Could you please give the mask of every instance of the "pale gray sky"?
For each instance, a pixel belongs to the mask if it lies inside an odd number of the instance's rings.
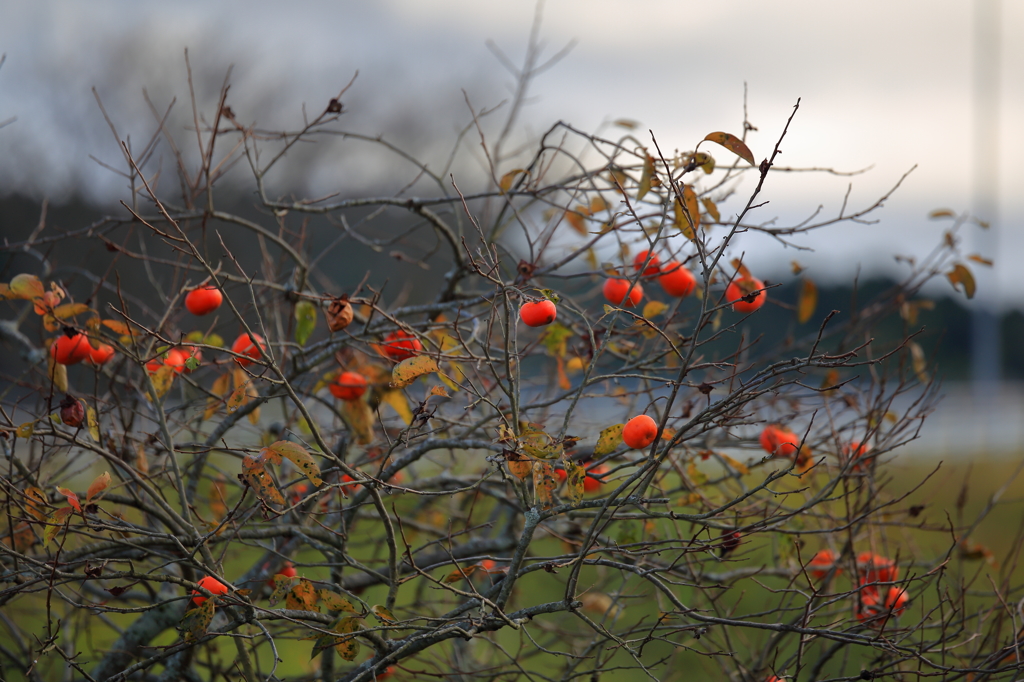
[[[893,268],[892,253],[923,255],[940,237],[942,226],[925,219],[931,208],[969,209],[971,202],[972,0],[931,0],[927,3],[715,0],[650,0],[642,4],[617,0],[546,0],[542,34],[552,53],[574,39],[579,42],[568,58],[537,81],[523,123],[536,132],[561,119],[588,130],[619,117],[632,118],[654,131],[664,148],[691,149],[708,131],[741,131],[743,83],[748,83],[750,120],[761,129],[749,139],[756,157],[766,156],[798,96],[803,103],[784,147],[783,164],[854,169],[874,165],[872,172],[853,179],[851,205],[871,203],[915,163],[919,166],[871,226],[841,226],[802,241],[816,252],[796,255],[751,240],[748,257],[766,270],[783,268],[794,256],[822,277],[851,274],[859,262],[868,270]],[[484,45],[490,38],[520,61],[533,17],[534,2],[475,0],[378,0],[374,2],[277,2],[245,0],[159,2],[6,0],[0,25],[0,51],[8,55],[0,74],[0,121],[15,115],[18,121],[0,131],[0,192],[20,191],[57,200],[73,191],[101,201],[124,196],[119,180],[88,159],[89,154],[116,163],[118,151],[89,90],[95,84],[120,132],[140,142],[153,126],[141,92],[145,86],[159,107],[178,95],[180,114],[188,113],[182,50],[188,46],[202,99],[213,97],[228,64],[235,64],[230,103],[245,121],[256,119],[264,127],[297,125],[303,101],[318,112],[358,68],[361,77],[347,99],[347,127],[399,137],[413,127],[431,139],[444,138],[467,120],[462,88],[478,107],[499,102],[510,79]],[[1024,173],[1017,162],[1024,151],[1024,78],[1024,2],[1003,0],[1001,131],[999,238],[994,282],[982,279],[984,294],[998,288],[1002,305],[1024,306],[1024,269],[1014,263],[1024,252]],[[762,218],[798,219],[822,204],[834,212],[846,192],[847,179],[801,176],[770,178]],[[312,192],[350,187],[367,174],[321,161],[291,168]]]

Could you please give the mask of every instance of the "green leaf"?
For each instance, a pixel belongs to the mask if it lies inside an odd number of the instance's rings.
[[[301,346],[305,345],[315,328],[317,320],[317,306],[309,300],[300,300],[295,307],[295,316],[296,320],[295,337],[296,342]]]

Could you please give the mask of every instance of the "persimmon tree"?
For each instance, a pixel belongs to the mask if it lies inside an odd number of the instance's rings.
[[[346,129],[345,90],[293,130],[271,131],[249,124],[260,112],[231,111],[226,85],[215,108],[179,135],[158,113],[144,150],[118,140],[128,194],[122,210],[95,224],[57,231],[44,225],[5,247],[3,344],[13,370],[2,388],[2,543],[0,555],[0,663],[6,678],[108,680],[298,680],[449,679],[532,680],[994,679],[1018,670],[1019,586],[1007,568],[998,582],[978,580],[977,562],[991,557],[969,538],[979,523],[913,507],[891,489],[890,463],[919,433],[939,394],[917,333],[921,286],[943,275],[972,295],[973,281],[957,235],[970,218],[951,214],[944,242],[920,260],[905,257],[906,277],[893,289],[844,311],[817,310],[813,272],[804,273],[793,301],[745,263],[745,243],[769,236],[781,261],[806,233],[865,221],[884,201],[785,226],[762,215],[774,181],[794,169],[778,165],[779,145],[799,127],[798,104],[769,123],[774,140],[754,142],[752,126],[695,136],[688,151],[668,150],[624,121],[599,136],[560,122],[512,154],[509,130],[474,109],[454,151],[480,161],[476,174],[413,158],[382,137]],[[382,196],[295,197],[275,187],[276,167],[302,144],[366,144],[409,165],[405,188]],[[228,172],[242,168],[259,215],[226,210]],[[748,331],[758,316],[775,318],[788,333],[761,337]],[[370,280],[361,264],[390,250],[386,277]],[[104,258],[53,255],[69,244]],[[427,292],[422,285],[424,266],[443,271]],[[894,319],[901,334],[877,336]],[[156,149],[174,162],[174,182]]]

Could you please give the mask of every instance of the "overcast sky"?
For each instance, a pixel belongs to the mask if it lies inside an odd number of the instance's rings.
[[[741,131],[744,82],[749,89],[748,116],[759,129],[749,140],[757,159],[767,156],[798,96],[803,104],[783,148],[782,164],[872,170],[853,179],[851,206],[870,204],[916,163],[917,169],[878,215],[878,225],[844,225],[802,241],[815,252],[796,254],[752,246],[751,258],[765,269],[780,272],[795,257],[822,277],[896,267],[890,254],[923,255],[941,236],[942,225],[926,219],[928,211],[945,206],[958,211],[972,207],[972,1],[932,0],[926,3],[716,0],[649,0],[641,4],[616,0],[546,0],[542,33],[551,54],[575,39],[577,45],[562,62],[535,82],[523,123],[536,132],[561,119],[588,131],[617,118],[631,118],[655,132],[663,148],[691,149],[708,131]],[[296,126],[304,102],[316,113],[359,70],[359,80],[346,98],[347,126],[398,137],[418,133],[420,149],[467,121],[463,88],[476,106],[494,105],[506,96],[510,78],[484,44],[490,38],[515,61],[521,60],[533,17],[534,2],[475,0],[379,0],[374,2],[136,1],[57,2],[5,0],[0,23],[0,49],[8,58],[0,73],[0,120],[18,118],[0,131],[0,193],[23,192],[57,201],[75,193],[100,202],[124,197],[121,181],[88,158],[117,163],[117,147],[89,89],[95,85],[121,136],[132,134],[136,144],[154,128],[141,89],[164,108],[176,94],[183,115],[188,95],[182,52],[188,46],[202,102],[214,96],[228,64],[235,64],[230,103],[242,119],[270,127]],[[991,132],[999,141],[999,209],[994,242],[980,246],[996,259],[995,282],[982,275],[982,296],[997,290],[1000,304],[1024,307],[1024,269],[1015,263],[1024,253],[1024,174],[1018,161],[1024,151],[1024,2],[1002,0],[1000,128]],[[797,220],[823,203],[825,212],[837,210],[850,180],[802,175],[769,179],[762,219]],[[354,182],[352,170],[321,160],[293,170],[314,192]]]

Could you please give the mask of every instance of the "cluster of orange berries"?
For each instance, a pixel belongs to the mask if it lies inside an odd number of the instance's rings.
[[[899,615],[906,609],[909,599],[905,589],[897,586],[887,586],[884,584],[896,582],[899,578],[899,568],[892,560],[867,550],[857,555],[856,562],[859,603],[856,612],[857,619],[862,622],[869,622],[888,614]],[[830,549],[822,549],[807,563],[808,573],[817,580],[824,579],[831,571],[834,575],[838,575],[843,571],[837,564],[839,557],[837,553]],[[880,591],[884,591],[884,597]]]

